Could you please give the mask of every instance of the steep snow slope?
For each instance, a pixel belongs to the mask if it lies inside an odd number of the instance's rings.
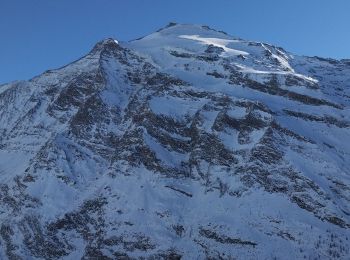
[[[350,63],[346,60],[340,61],[315,57],[296,56],[276,46],[235,38],[206,26],[172,24],[139,40],[125,42],[107,39],[98,43],[91,52],[79,60],[59,69],[48,71],[26,82],[16,82],[0,86],[0,258],[17,259],[123,259],[143,257],[153,259],[207,259],[335,258],[348,259],[350,243],[350,174],[349,170],[350,152]]]

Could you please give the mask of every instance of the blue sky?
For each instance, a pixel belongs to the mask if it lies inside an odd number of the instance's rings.
[[[18,79],[28,79],[48,69],[56,68],[72,61],[87,53],[97,41],[107,37],[112,37],[122,41],[130,40],[150,33],[164,26],[170,21],[185,23],[205,24],[217,29],[223,30],[233,35],[246,39],[266,42],[281,46],[294,53],[314,56],[314,55],[337,58],[350,58],[350,0],[187,0],[7,0],[0,0],[0,84]]]

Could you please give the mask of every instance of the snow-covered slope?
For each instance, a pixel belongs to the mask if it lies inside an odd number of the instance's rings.
[[[0,259],[131,259],[135,258],[164,259],[300,259],[348,258],[350,245],[350,61],[298,56],[272,45],[239,39],[205,26],[170,24],[155,33],[131,42],[119,42],[111,38],[99,42],[88,55],[62,68],[48,71],[28,81],[0,85]]]

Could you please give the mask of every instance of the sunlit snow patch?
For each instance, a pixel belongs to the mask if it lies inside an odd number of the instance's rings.
[[[292,73],[289,71],[267,70],[269,71],[267,71],[257,70],[253,68],[238,64],[235,64],[235,66],[239,68],[241,72],[245,73],[254,74],[263,74],[270,75],[271,73],[276,74],[283,75],[287,75],[291,74],[302,79],[315,83],[316,83],[320,82],[318,80],[311,77],[296,73]]]
[[[205,38],[201,37],[198,35],[181,35],[178,37],[185,39],[193,40],[198,41],[203,44],[208,45],[213,45],[217,47],[223,48],[227,55],[235,55],[233,56],[240,55],[249,55],[249,53],[242,51],[229,48],[226,46],[231,43],[238,42],[237,40],[233,40],[216,38]]]

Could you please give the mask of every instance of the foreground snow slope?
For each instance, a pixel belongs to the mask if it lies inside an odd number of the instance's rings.
[[[11,83],[0,87],[0,259],[126,259],[130,258],[171,259],[241,259],[302,258],[319,259],[334,258],[347,259],[350,253],[350,164],[350,62],[295,55],[272,45],[238,39],[205,26],[171,24],[157,32],[135,41],[123,42],[107,39],[98,43],[91,52],[79,60],[59,69],[47,71],[31,80]]]

